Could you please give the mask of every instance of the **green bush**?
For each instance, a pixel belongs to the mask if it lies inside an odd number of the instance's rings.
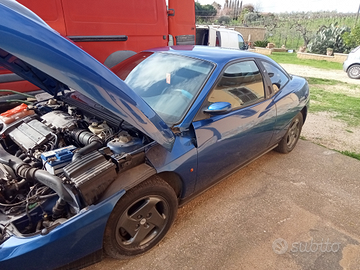
[[[254,44],[255,47],[261,47],[265,48],[269,42],[266,40],[261,41],[259,40],[260,41],[255,41]]]
[[[327,27],[322,26],[316,34],[313,40],[309,44],[307,48],[309,52],[319,54],[326,54],[327,48],[332,48],[334,52],[338,53],[342,53],[347,50],[348,50],[348,46],[344,42],[342,35],[345,33],[350,31],[350,27],[338,27],[337,22]]]
[[[262,18],[260,13],[256,12],[249,12],[251,13],[247,13],[244,17],[246,23],[250,23],[258,21]]]
[[[350,33],[349,32],[345,32],[342,36],[343,39],[345,44],[350,48],[352,49],[360,45],[360,24],[358,24],[352,29]]]
[[[217,21],[218,21],[219,24],[229,24],[231,20],[232,19],[228,16],[222,16],[220,17],[219,17]]]

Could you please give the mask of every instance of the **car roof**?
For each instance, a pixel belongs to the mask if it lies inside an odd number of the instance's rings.
[[[221,65],[225,64],[232,60],[244,58],[257,58],[269,60],[272,62],[271,59],[266,56],[253,52],[234,49],[229,49],[217,47],[204,46],[198,45],[195,46],[191,45],[177,45],[179,46],[163,47],[147,50],[145,51],[154,52],[159,52],[176,54],[205,60]]]

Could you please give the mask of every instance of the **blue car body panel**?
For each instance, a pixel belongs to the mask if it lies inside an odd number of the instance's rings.
[[[55,269],[69,262],[77,260],[102,248],[102,240],[106,224],[110,214],[118,200],[125,194],[124,189],[108,199],[95,206],[90,206],[82,210],[80,213],[64,223],[57,226],[47,234],[31,236],[23,238],[13,236],[3,243],[0,247],[0,269],[30,269]]]
[[[152,49],[148,52],[166,52],[205,60],[216,64],[211,74],[182,120],[170,129],[156,113],[119,78],[95,59],[39,21],[34,17],[28,16],[23,12],[9,8],[0,1],[0,64],[15,72],[54,95],[69,87],[92,99],[155,140],[159,144],[153,144],[145,150],[146,159],[155,169],[158,174],[171,173],[176,175],[181,182],[180,201],[184,201],[192,196],[204,190],[217,181],[273,147],[281,140],[295,115],[302,111],[305,117],[309,101],[309,89],[305,80],[295,76],[289,78],[289,82],[276,93],[268,92],[261,102],[223,114],[212,116],[206,119],[196,120],[196,115],[203,110],[208,96],[228,63],[242,59],[251,59],[255,61],[265,59],[281,69],[278,65],[267,57],[249,52],[199,46],[178,46]],[[37,235],[21,238],[13,236],[0,245],[0,269],[40,269],[52,269],[77,260],[102,248],[103,235],[107,220],[116,203],[124,194],[126,190],[119,190],[115,195],[95,205],[91,205],[75,216],[55,228],[46,235]],[[264,89],[271,88],[270,78],[264,77]],[[176,135],[171,130],[177,130]]]
[[[178,175],[181,179],[183,184],[182,187],[181,198],[187,197],[193,193],[196,185],[198,168],[198,153],[197,149],[194,144],[194,135],[190,132],[184,132],[181,136],[177,136],[175,141],[174,146],[171,152],[168,151],[159,145],[154,146],[147,151],[146,155],[149,161],[154,167],[158,173],[168,172],[172,172]]]
[[[277,94],[273,97],[273,101],[276,105],[277,109],[277,118],[276,125],[273,127],[274,131],[274,136],[271,143],[275,143],[279,141],[284,136],[291,121],[299,111],[303,110],[303,108],[308,109],[309,103],[309,88],[307,84],[304,79],[296,76],[293,76],[291,81]]]
[[[273,129],[276,119],[276,108],[272,105],[269,99],[258,104],[234,111],[226,115],[220,115],[207,119],[195,122],[194,125],[196,132],[198,147],[198,177],[196,189],[204,189],[208,184],[221,178],[260,154],[267,149],[273,134]],[[213,152],[219,157],[219,159],[213,159]]]

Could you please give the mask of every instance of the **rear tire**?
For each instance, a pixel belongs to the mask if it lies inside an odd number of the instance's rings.
[[[114,208],[110,216],[105,229],[103,246],[106,254],[113,258],[120,259],[128,259],[146,252],[160,242],[170,228],[176,216],[178,205],[176,194],[170,185],[157,176],[153,177],[141,183],[130,190],[120,199]]]
[[[279,143],[275,150],[278,152],[286,154],[292,151],[295,147],[299,139],[303,124],[303,117],[301,112],[299,112],[293,119],[285,135]]]
[[[355,65],[350,66],[347,71],[348,76],[353,79],[360,79],[360,65],[355,64]]]

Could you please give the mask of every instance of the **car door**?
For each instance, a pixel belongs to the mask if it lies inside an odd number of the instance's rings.
[[[195,25],[195,9],[194,2],[188,0],[184,1],[170,0],[168,2],[168,22],[169,34],[174,37],[174,45],[195,45],[195,36],[196,32]]]
[[[226,67],[218,79],[216,85],[209,94],[205,102],[202,110],[211,104],[218,102],[227,102],[231,104],[231,110],[223,114],[209,114],[201,111],[194,120],[193,125],[196,136],[198,155],[198,165],[197,184],[196,189],[202,189],[219,179],[230,173],[242,165],[248,162],[267,150],[273,133],[273,127],[276,120],[276,108],[272,102],[268,97],[266,83],[260,70],[254,59],[232,63]]]
[[[308,96],[305,92],[309,90],[307,84],[304,85],[303,80],[295,76],[290,76],[276,63],[265,60],[261,60],[260,62],[264,69],[264,72],[267,74],[270,81],[270,88],[273,95],[272,99],[276,105],[277,117],[276,123],[274,127],[274,133],[270,144],[275,144],[281,140],[285,134],[288,128],[288,126],[297,113],[301,110],[304,105],[299,105],[303,102],[299,99],[303,97],[297,93],[299,93],[304,91],[304,96]]]

